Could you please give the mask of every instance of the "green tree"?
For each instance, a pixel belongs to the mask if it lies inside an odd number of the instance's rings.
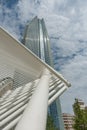
[[[74,114],[75,114],[74,121],[74,125],[73,126],[75,130],[87,130],[87,110],[83,109],[85,110],[80,109],[80,105],[79,104],[78,99],[75,99],[75,102],[73,106]]]
[[[48,113],[47,122],[46,130],[58,130],[55,126],[52,118]]]

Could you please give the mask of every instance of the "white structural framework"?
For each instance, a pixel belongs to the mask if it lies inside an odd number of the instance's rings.
[[[25,47],[18,41],[9,34],[4,29],[0,28],[0,79],[2,79],[8,77],[12,78],[14,81],[13,89],[11,90],[6,91],[6,92],[0,99],[0,130],[45,130],[46,125],[47,109],[49,105],[53,102],[69,87],[70,87],[70,83],[66,81],[62,75],[57,72],[52,68],[48,65],[39,59],[38,57]]]

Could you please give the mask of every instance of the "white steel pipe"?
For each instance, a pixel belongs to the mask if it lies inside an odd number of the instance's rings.
[[[0,125],[1,127],[12,120],[12,119],[17,117],[18,114],[22,113],[25,108],[26,108],[27,104],[26,104],[19,109],[10,115],[1,122],[0,121]]]
[[[1,113],[5,107],[6,108],[8,109],[9,106],[13,106],[19,104],[19,103],[24,101],[25,99],[30,97],[32,95],[28,96],[20,97],[22,98],[18,100],[14,100],[14,102],[11,102],[1,107],[0,111],[0,115]]]
[[[65,86],[59,90],[49,101],[48,104],[49,105],[57,99],[67,88],[67,86]]]
[[[45,130],[46,124],[47,111],[48,105],[48,96],[49,90],[48,92],[49,88],[48,90],[49,86],[49,81],[50,75],[48,70],[45,70],[39,82],[35,92],[32,97],[26,109],[25,110],[21,119],[17,125],[15,129],[16,130]]]
[[[49,98],[55,95],[64,85],[62,82],[59,87],[58,85],[56,88],[57,89],[52,90],[49,94]]]
[[[5,130],[10,130],[17,124],[21,117],[21,115],[19,116],[10,123],[4,128],[2,129]]]
[[[26,99],[30,99],[30,97],[24,97],[22,98],[17,101],[11,104],[13,105],[9,107],[11,107],[11,108],[15,106],[20,103],[26,100]],[[6,112],[7,111],[9,110],[7,109],[11,109],[9,108],[5,108],[0,111],[0,115]]]
[[[1,120],[8,116],[12,113],[16,111],[26,104],[28,100],[27,98],[26,100],[22,102],[19,104],[18,104],[11,109],[10,109],[0,116],[0,120]]]
[[[51,80],[51,83],[49,83],[50,87],[52,86],[60,80],[58,79],[54,80]]]
[[[53,84],[49,89],[49,91],[53,90],[55,88],[60,84],[62,83],[60,79],[59,81]]]

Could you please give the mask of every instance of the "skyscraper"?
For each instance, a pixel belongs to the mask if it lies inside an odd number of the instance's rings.
[[[53,64],[51,52],[50,43],[47,31],[44,20],[42,19],[38,19],[36,16],[32,21],[27,24],[25,31],[23,40],[23,44],[26,46],[32,51],[45,62],[52,67],[53,67]],[[51,104],[53,105],[50,105],[49,109],[49,113],[50,113],[54,121],[55,126],[60,130],[64,130],[64,125],[62,117],[61,108],[60,101],[58,98],[56,101]]]

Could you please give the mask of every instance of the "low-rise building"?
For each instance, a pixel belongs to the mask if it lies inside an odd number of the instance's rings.
[[[73,120],[74,116],[74,115],[66,113],[63,113],[63,117],[64,125],[65,130],[74,130],[73,126],[74,122]]]
[[[85,108],[85,103],[80,99],[78,99],[78,104],[79,102],[80,109],[84,110]]]

